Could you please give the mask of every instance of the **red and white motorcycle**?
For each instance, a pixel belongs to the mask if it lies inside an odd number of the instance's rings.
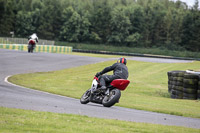
[[[28,42],[28,52],[31,53],[29,52],[33,53],[33,51],[36,45],[36,41],[34,39],[30,39]]]
[[[101,104],[106,107],[110,107],[114,105],[116,103],[118,103],[121,96],[121,91],[125,90],[127,86],[128,86],[130,82],[129,80],[121,79],[116,79],[111,82],[111,83],[106,86],[107,87],[106,92],[101,91],[98,78],[96,77],[94,77],[91,88],[86,91],[82,96],[80,100],[80,101],[82,104],[86,104],[90,102]]]

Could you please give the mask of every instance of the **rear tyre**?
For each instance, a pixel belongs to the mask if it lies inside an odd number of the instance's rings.
[[[29,53],[32,52],[32,48],[33,50],[32,45],[29,44],[28,47],[28,51]]]
[[[114,89],[110,91],[109,95],[106,95],[103,100],[102,102],[103,106],[108,107],[110,107],[114,105],[114,104],[118,102],[121,96],[121,94],[120,90],[116,89]]]
[[[90,102],[89,101],[91,93],[91,89],[88,89],[82,96],[80,100],[81,105],[82,104],[86,104]]]

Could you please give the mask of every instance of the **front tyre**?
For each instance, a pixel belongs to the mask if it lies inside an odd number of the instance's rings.
[[[102,102],[103,106],[107,107],[111,107],[112,106],[119,101],[120,97],[121,97],[121,93],[119,89],[114,89],[110,91],[109,95],[106,95],[103,100]]]
[[[82,96],[80,100],[81,104],[87,104],[89,101],[91,93],[91,89],[88,89]]]

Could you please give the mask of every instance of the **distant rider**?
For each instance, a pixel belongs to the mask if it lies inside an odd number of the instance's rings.
[[[121,58],[116,62],[118,63],[115,63],[111,66],[105,68],[100,72],[99,72],[94,76],[99,77],[100,80],[101,90],[105,92],[106,90],[106,83],[110,83],[111,82],[115,79],[127,79],[129,74],[128,73],[128,69],[126,65],[127,61],[125,58]],[[102,75],[110,71],[112,71],[113,69],[113,75]]]
[[[36,33],[33,33],[32,35],[28,37],[28,43],[29,45],[33,45],[34,49],[36,45],[37,42],[38,44],[38,38]]]

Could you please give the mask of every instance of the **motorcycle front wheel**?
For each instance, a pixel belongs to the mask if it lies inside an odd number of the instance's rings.
[[[87,104],[89,101],[91,93],[91,89],[88,89],[82,96],[80,100],[81,104]]]
[[[109,94],[110,95],[106,95],[103,100],[102,102],[103,106],[107,107],[111,107],[112,106],[119,101],[119,100],[121,96],[121,91],[118,89],[114,89],[110,91]]]

